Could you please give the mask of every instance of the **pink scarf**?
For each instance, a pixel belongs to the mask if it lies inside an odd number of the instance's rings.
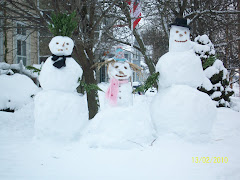
[[[120,81],[114,78],[111,78],[110,81],[110,85],[106,93],[106,97],[110,102],[110,104],[115,105],[117,104],[117,100],[119,89],[119,84],[123,84],[128,83],[128,80],[124,80]]]

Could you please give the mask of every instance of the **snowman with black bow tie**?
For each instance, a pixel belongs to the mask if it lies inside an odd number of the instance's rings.
[[[72,140],[80,135],[81,131],[85,126],[88,120],[88,111],[87,106],[86,99],[78,94],[76,90],[79,84],[79,78],[81,78],[83,73],[82,69],[79,65],[71,56],[73,50],[74,44],[73,40],[66,36],[56,36],[49,42],[49,47],[52,54],[46,61],[42,67],[39,78],[39,82],[43,90],[35,96],[35,110],[34,114],[35,118],[35,132],[36,138],[43,139],[51,139],[63,141],[66,140]]]

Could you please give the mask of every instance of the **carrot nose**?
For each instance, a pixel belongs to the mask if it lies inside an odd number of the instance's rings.
[[[178,35],[181,37],[184,35],[180,34]]]
[[[119,71],[120,74],[125,74],[121,71]]]
[[[65,44],[65,41],[62,46],[63,48]]]

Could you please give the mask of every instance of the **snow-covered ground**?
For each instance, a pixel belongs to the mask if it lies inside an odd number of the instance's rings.
[[[29,103],[19,110],[13,113],[9,113],[0,111],[0,179],[3,180],[92,180],[134,180],[160,180],[158,179],[171,180],[194,180],[240,180],[240,113],[226,108],[218,108],[218,117],[214,124],[212,131],[212,137],[210,142],[186,142],[172,134],[162,136],[144,148],[140,145],[135,148],[121,150],[116,148],[90,148],[79,141],[70,143],[39,142],[33,138],[34,134],[33,103]],[[147,114],[149,105],[154,96],[148,94],[146,95],[134,95],[134,107],[139,107],[144,106]],[[218,163],[214,163],[215,157],[221,157]],[[201,159],[201,163],[195,163],[197,158]],[[209,157],[209,163],[204,163],[207,157]],[[229,161],[222,163],[222,158]],[[102,94],[100,94],[100,101],[103,100]]]

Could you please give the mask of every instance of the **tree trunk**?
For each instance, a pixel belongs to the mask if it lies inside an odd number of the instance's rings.
[[[4,62],[8,63],[7,62],[8,47],[7,34],[7,27],[6,29],[7,25],[7,20],[6,16],[7,16],[6,12],[6,8],[4,8],[4,13],[3,11],[4,15],[4,21],[3,28],[4,40],[3,45],[4,43]],[[7,5],[5,0],[4,5],[5,7]]]
[[[86,55],[84,51],[84,49],[81,45],[76,43],[75,46],[74,51],[75,56],[76,54],[76,60],[82,67],[83,71],[83,75],[82,79],[84,79],[86,84],[97,84],[96,80],[94,76],[94,70],[90,67],[93,65],[93,61],[87,58],[91,57],[93,56],[91,55],[88,57]],[[98,94],[97,90],[92,90],[89,92],[87,92],[87,99],[89,115],[89,120],[91,120],[98,112],[99,105],[98,100]]]
[[[89,114],[89,120],[90,120],[98,113],[99,103],[98,98],[98,94],[97,90],[92,90],[89,92],[87,92],[87,98]],[[91,68],[91,67],[86,68],[85,66],[84,70],[83,75],[86,83],[89,84],[97,84],[96,81],[94,77],[94,72]]]
[[[238,40],[238,53],[239,67],[239,97],[240,95],[240,40]],[[240,38],[240,14],[238,14],[238,35]],[[240,3],[238,0],[238,11],[240,11]]]
[[[155,68],[152,61],[146,54],[146,49],[144,44],[143,41],[140,36],[136,31],[135,29],[133,32],[133,33],[136,39],[136,40],[138,43],[140,47],[140,50],[142,54],[144,57],[145,62],[147,65],[149,69],[151,75],[155,72]]]

